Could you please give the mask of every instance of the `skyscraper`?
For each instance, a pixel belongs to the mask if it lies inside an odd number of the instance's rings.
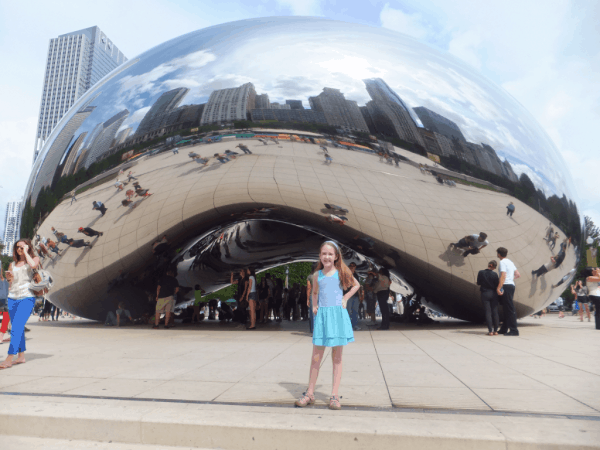
[[[14,243],[18,241],[20,237],[21,213],[20,215],[21,201],[7,203],[5,222],[4,235],[2,241],[4,247],[1,254],[8,256],[12,256],[13,248]]]
[[[286,104],[289,105],[290,105],[290,109],[295,110],[302,110],[305,108],[304,107],[301,100],[295,100],[289,99],[291,100],[286,100]]]
[[[309,97],[309,102],[312,109],[323,112],[327,120],[327,124],[351,131],[355,131],[370,132],[356,102],[345,99],[344,94],[338,89],[325,87],[319,95],[314,97]]]
[[[433,132],[436,132],[449,138],[456,137],[456,138],[464,141],[466,140],[460,129],[456,123],[439,114],[424,107],[417,107],[413,109],[423,124],[424,127]]]
[[[268,94],[259,94],[261,95],[256,95],[255,102],[255,109],[270,109],[270,102]]]
[[[128,109],[124,109],[105,122],[101,131],[92,144],[87,154],[87,159],[83,163],[86,169],[93,163],[104,158],[109,155],[109,149],[113,146],[115,137],[117,132],[124,120],[128,117],[129,113]]]
[[[63,159],[67,150],[74,139],[74,135],[82,124],[96,108],[95,106],[82,105],[82,108],[75,112],[52,143],[46,154],[38,172],[36,188],[32,192],[32,203],[34,206],[39,193],[42,187],[51,187],[55,179],[60,174],[55,170],[59,164]]]
[[[425,147],[425,144],[410,113],[408,108],[401,98],[380,78],[373,79],[364,79],[367,91],[372,99],[367,105],[368,111],[373,119],[376,128],[379,133],[386,134],[398,137],[406,141],[418,144]]]
[[[166,114],[175,109],[187,94],[190,89],[181,87],[165,92],[157,99],[141,121],[136,131],[136,136],[141,136],[159,128],[165,114]]]
[[[123,54],[98,27],[94,26],[62,35],[49,41],[46,70],[44,80],[34,151],[34,162],[54,127],[76,100],[100,79],[127,60]]]
[[[211,123],[224,123],[236,120],[247,120],[249,112],[255,108],[255,100],[256,94],[254,86],[251,82],[238,87],[218,90],[212,92],[204,108],[200,122],[200,126]]]

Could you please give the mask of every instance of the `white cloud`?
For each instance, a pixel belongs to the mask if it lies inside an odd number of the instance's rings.
[[[276,0],[278,4],[282,7],[291,11],[293,15],[308,16],[315,16],[321,14],[321,0]]]
[[[406,34],[420,40],[424,40],[429,35],[429,28],[423,16],[418,13],[407,13],[399,9],[393,9],[387,2],[381,11],[380,16],[381,23],[383,27]]]

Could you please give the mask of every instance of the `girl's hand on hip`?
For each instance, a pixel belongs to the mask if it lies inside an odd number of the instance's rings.
[[[313,314],[316,315],[318,310],[318,306],[314,306],[313,309]]]

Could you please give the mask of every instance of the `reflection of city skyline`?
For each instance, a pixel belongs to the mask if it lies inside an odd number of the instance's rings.
[[[270,101],[268,93],[257,94],[253,84],[249,82],[237,87],[213,90],[206,103],[180,105],[191,90],[185,87],[176,88],[162,93],[147,110],[136,128],[130,125],[121,129],[130,113],[126,108],[105,121],[96,124],[90,132],[83,132],[75,138],[76,132],[96,107],[89,105],[89,100],[68,122],[52,145],[39,173],[43,182],[38,184],[33,197],[36,198],[42,186],[52,186],[60,176],[71,175],[109,156],[119,150],[161,136],[174,130],[248,120],[256,122],[267,121],[300,122],[328,125],[347,133],[365,133],[398,139],[417,146],[433,155],[453,156],[497,175],[517,182],[518,178],[508,160],[502,161],[492,147],[484,143],[478,144],[466,141],[460,128],[455,122],[423,106],[413,108],[413,112],[424,126],[419,128],[404,100],[381,77],[362,80],[371,99],[365,106],[359,106],[357,102],[346,98],[343,92],[336,88],[324,87],[319,95],[308,97],[309,109],[305,108],[301,99],[286,99],[285,105]],[[53,174],[49,168],[56,164],[60,169]]]
[[[227,26],[218,27],[212,31],[200,30],[187,36],[174,39],[173,43],[185,40],[185,46],[174,46],[172,53],[160,52],[158,47],[140,55],[138,63],[130,66],[103,86],[101,101],[95,102],[96,109],[78,132],[87,132],[88,140],[96,122],[102,122],[124,109],[131,111],[114,140],[118,147],[135,137],[141,121],[161,94],[182,86],[191,90],[156,131],[156,137],[182,126],[180,107],[193,107],[199,117],[212,92],[223,88],[234,89],[252,81],[257,92],[254,120],[278,120],[323,123],[323,117],[310,107],[308,98],[320,96],[322,86],[339,89],[346,99],[358,101],[359,108],[365,108],[371,100],[362,79],[381,78],[401,96],[421,135],[411,140],[433,144],[422,131],[421,120],[412,108],[426,108],[458,124],[465,138],[481,148],[481,141],[494,148],[502,159],[508,158],[517,173],[536,173],[545,192],[563,192],[570,185],[560,170],[560,159],[548,138],[520,106],[495,86],[471,71],[453,58],[416,43],[405,42],[400,35],[388,36],[383,34],[374,40],[370,27],[354,27],[350,34],[344,24],[311,19],[289,18],[280,21],[296,23],[293,33],[262,23],[258,28],[253,20],[238,22],[238,38],[227,35]],[[240,58],[246,58],[258,38],[263,43],[274,41],[276,46],[263,46],[261,52],[263,63],[257,64],[249,60],[240,73]],[[453,149],[451,137],[447,143],[439,131],[426,127],[428,131],[438,133],[434,147],[449,153]],[[473,149],[464,144],[455,144],[468,160],[474,160]],[[314,43],[309,65],[301,56],[309,43]],[[260,95],[264,91],[269,97],[271,108],[261,107]],[[300,104],[305,112],[292,108],[291,99]],[[327,38],[336,36],[335,44],[326,44]],[[263,61],[279,61],[273,67]]]
[[[129,131],[129,137],[115,143],[120,149],[157,137],[174,130],[196,126],[220,124],[248,120],[255,122],[266,121],[301,122],[331,125],[345,132],[360,132],[396,138],[419,146],[429,153],[436,155],[453,156],[497,175],[503,176],[513,181],[518,179],[508,160],[502,161],[490,145],[468,142],[457,124],[444,116],[422,106],[412,108],[424,127],[417,126],[410,109],[398,94],[381,78],[362,80],[371,99],[365,106],[358,106],[357,102],[346,98],[339,89],[324,87],[320,95],[308,97],[309,109],[305,108],[301,99],[286,99],[285,104],[270,102],[269,93],[257,94],[252,82],[237,87],[213,90],[206,103],[180,106],[190,89],[182,87],[165,92],[158,97],[141,120],[135,132]]]

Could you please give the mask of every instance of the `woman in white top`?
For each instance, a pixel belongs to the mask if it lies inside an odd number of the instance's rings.
[[[33,270],[37,268],[40,264],[39,259],[33,252],[33,247],[30,241],[25,239],[21,239],[13,245],[13,263],[10,264],[9,269],[6,273],[6,278],[9,282],[8,307],[12,325],[11,336],[11,340],[6,360],[0,365],[0,369],[5,369],[9,368],[14,364],[26,363],[24,353],[26,349],[24,333],[25,325],[30,316],[34,306],[36,294],[28,288],[33,280]],[[16,360],[14,358],[18,354]]]
[[[246,291],[246,300],[248,301],[250,309],[250,327],[247,328],[248,330],[252,330],[256,329],[256,307],[257,303],[256,282],[255,270],[251,268],[246,269],[248,280],[248,287]]]
[[[595,313],[595,326],[596,330],[600,330],[600,269],[596,268],[586,268],[585,272],[586,278],[586,285],[588,289],[588,297],[594,305]]]

